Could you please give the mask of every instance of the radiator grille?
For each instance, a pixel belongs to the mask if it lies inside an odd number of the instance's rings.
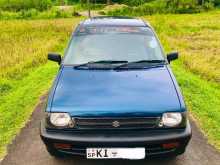
[[[157,127],[160,121],[160,118],[158,117],[143,117],[141,118],[75,118],[75,128],[80,129],[136,129],[149,128],[153,128]]]

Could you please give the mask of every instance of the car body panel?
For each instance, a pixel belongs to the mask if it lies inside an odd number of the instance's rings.
[[[73,66],[66,66],[61,69],[61,73],[54,95],[52,105],[50,111],[53,112],[67,112],[71,114],[71,116],[123,116],[161,116],[165,112],[170,112],[183,111],[186,109],[181,109],[181,106],[177,92],[169,72],[166,66],[164,66],[139,70],[122,70],[118,71],[110,70],[78,70],[73,68]]]

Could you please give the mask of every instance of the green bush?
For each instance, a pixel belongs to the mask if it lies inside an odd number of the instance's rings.
[[[210,2],[205,2],[203,6],[203,7],[205,10],[209,10],[214,9],[214,4]]]
[[[137,16],[150,15],[158,13],[167,13],[168,11],[168,9],[166,9],[165,4],[166,3],[161,3],[161,1],[157,1],[160,3],[151,2],[153,3],[146,3],[140,6],[134,7],[129,7],[131,6],[120,8],[122,9],[118,9],[111,11],[110,11],[106,14],[113,15],[128,15]]]
[[[214,0],[214,5],[216,6],[220,6],[220,0]]]
[[[35,4],[36,9],[40,10],[41,11],[48,9],[52,7],[52,3],[51,0],[35,0],[33,1],[37,4]]]
[[[20,13],[20,18],[31,18],[35,17],[39,14],[38,10],[34,9],[29,9],[31,10],[22,10]]]
[[[70,13],[67,12],[63,10],[56,10],[55,13],[55,18],[66,18],[70,17]]]
[[[142,5],[147,1],[145,0],[123,0],[122,3],[130,6],[137,6]]]
[[[122,8],[107,12],[108,15],[124,15],[137,16],[150,15],[160,13],[197,13],[201,12],[205,10],[210,10],[214,8],[213,3],[210,1],[204,3],[203,6],[199,5],[198,5],[196,0],[165,0],[156,0],[148,3],[144,3],[143,5],[133,7],[131,6],[127,6]]]
[[[74,17],[80,16],[80,15],[76,9],[74,8],[73,7],[71,12],[72,16],[76,16]]]
[[[0,19],[4,20],[15,19],[45,19],[62,18],[70,18],[80,16],[79,14],[74,8],[69,10],[64,10],[60,9],[57,7],[52,7],[52,8],[48,10],[42,11],[41,12],[36,9],[22,10],[21,10],[17,12],[8,11],[4,11],[0,9]]]
[[[4,10],[14,11],[18,11],[31,9],[34,8],[41,11],[48,9],[52,6],[52,1],[50,0],[0,0],[0,8]]]

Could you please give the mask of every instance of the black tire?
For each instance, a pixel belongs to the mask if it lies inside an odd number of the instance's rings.
[[[58,150],[51,146],[47,146],[46,148],[47,148],[48,153],[52,156],[56,158],[64,158],[65,156],[66,155],[62,153],[58,151]]]

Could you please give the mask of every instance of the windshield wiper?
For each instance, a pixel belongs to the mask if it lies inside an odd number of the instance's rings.
[[[142,68],[155,66],[159,65],[164,64],[167,62],[164,60],[140,60],[138,61],[128,62],[128,63],[120,65],[114,68],[115,69],[127,68],[131,67],[134,68]]]
[[[78,69],[76,68],[87,67],[89,68],[94,67],[94,65],[97,64],[105,64],[103,65],[107,64],[111,64],[109,65],[115,64],[119,64],[128,63],[128,61],[122,61],[108,60],[102,60],[98,61],[92,61],[87,63],[81,64],[74,66],[74,68]],[[95,66],[95,67],[99,67],[97,66]]]

